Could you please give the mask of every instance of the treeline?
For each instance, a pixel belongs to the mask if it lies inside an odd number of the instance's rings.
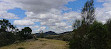
[[[111,49],[111,19],[109,19],[105,24],[101,24],[103,23],[97,21],[95,18],[95,14],[94,1],[92,0],[88,0],[85,4],[83,9],[82,10],[81,14],[82,18],[82,20],[76,20],[73,26],[75,28],[77,28],[73,30],[72,34],[72,38],[73,39],[69,40],[69,43],[70,49]]]
[[[31,32],[33,31],[28,27],[26,27],[20,31],[18,30],[20,29],[18,29],[7,20],[5,19],[1,20],[0,21],[0,47],[3,46],[15,43],[16,41],[20,41],[18,42],[23,41],[29,39],[33,38],[32,37]]]

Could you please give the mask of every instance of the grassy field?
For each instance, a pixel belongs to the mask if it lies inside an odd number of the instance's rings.
[[[17,49],[21,47],[27,49],[68,49],[68,47],[67,42],[58,40],[46,39],[41,39],[37,40],[33,41],[35,40],[31,40],[24,42],[16,44],[14,44],[7,46],[1,47],[0,49]]]

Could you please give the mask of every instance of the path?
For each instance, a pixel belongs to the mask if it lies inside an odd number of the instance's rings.
[[[7,46],[1,47],[0,49],[17,49],[21,47],[25,48],[26,49],[68,49],[67,43],[64,41],[57,40],[47,39],[40,39],[35,41],[33,40],[29,41],[20,43],[18,44],[14,44]]]

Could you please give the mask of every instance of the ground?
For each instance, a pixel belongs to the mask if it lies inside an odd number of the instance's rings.
[[[0,49],[17,49],[21,47],[27,49],[68,49],[68,43],[64,41],[59,40],[45,39],[40,39],[36,40],[31,40],[24,42],[20,43],[16,44],[18,43],[10,45],[2,47]]]

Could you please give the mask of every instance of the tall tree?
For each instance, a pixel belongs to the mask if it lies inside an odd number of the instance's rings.
[[[12,31],[16,28],[12,25],[11,24],[8,20],[4,19],[2,20],[0,20],[0,46],[2,46],[14,43],[16,39],[15,38],[14,32]]]
[[[95,18],[95,14],[94,1],[92,0],[88,0],[85,4],[83,9],[82,10],[81,15],[82,13],[82,24],[87,24],[85,25],[92,24],[94,22]]]

